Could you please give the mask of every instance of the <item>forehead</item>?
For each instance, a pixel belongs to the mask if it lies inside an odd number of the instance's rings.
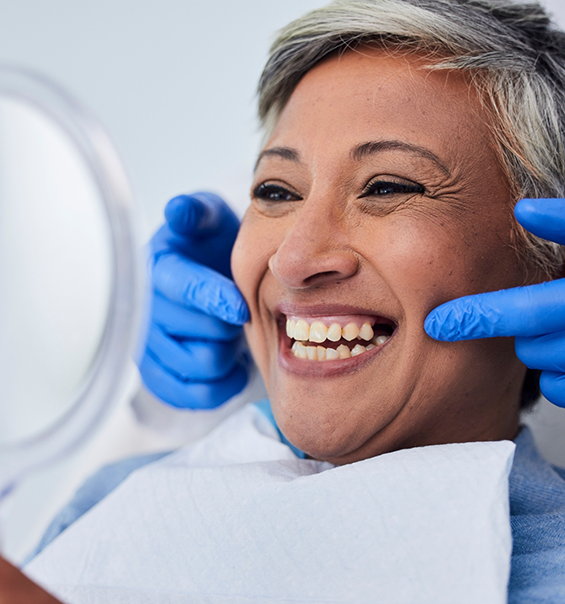
[[[337,152],[345,147],[351,148],[363,141],[385,139],[402,141],[431,149],[441,157],[446,158],[464,155],[480,150],[486,152],[485,146],[491,148],[487,122],[477,93],[464,73],[444,70],[432,71],[426,67],[430,60],[416,55],[394,54],[377,48],[367,48],[333,56],[319,64],[305,75],[291,96],[266,146],[279,146],[305,147]]]

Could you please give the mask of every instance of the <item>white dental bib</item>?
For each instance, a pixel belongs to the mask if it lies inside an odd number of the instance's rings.
[[[279,440],[275,429],[256,407],[248,405],[224,422],[206,438],[132,474],[124,483],[64,532],[24,569],[28,575],[70,604],[149,604],[222,603],[247,604],[252,602],[422,604],[505,603],[511,553],[508,494],[508,478],[515,445],[508,441],[434,446],[401,451],[341,467],[309,460],[300,460]]]

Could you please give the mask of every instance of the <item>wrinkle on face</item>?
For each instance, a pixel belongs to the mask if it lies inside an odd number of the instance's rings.
[[[305,76],[292,95],[258,161],[252,187],[252,203],[244,218],[232,259],[233,274],[250,307],[251,319],[245,330],[254,358],[265,380],[279,427],[291,442],[317,459],[346,463],[408,446],[513,437],[518,425],[518,402],[525,369],[515,357],[512,340],[504,339],[451,343],[435,342],[424,333],[423,324],[428,313],[438,305],[455,297],[518,285],[524,281],[524,269],[511,246],[511,192],[492,143],[480,100],[463,74],[427,71],[421,67],[425,58],[393,56],[372,48],[359,53],[351,52],[324,61]],[[282,303],[307,305],[348,304],[393,318],[399,328],[381,353],[355,372],[323,379],[310,378],[285,369],[280,360],[280,314],[277,308]],[[424,192],[384,195],[365,195],[373,181],[423,187]],[[258,197],[255,192],[264,184],[290,191],[292,199],[281,202]]]

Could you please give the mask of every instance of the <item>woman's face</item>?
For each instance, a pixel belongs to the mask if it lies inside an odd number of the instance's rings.
[[[427,314],[436,306],[455,297],[524,284],[525,273],[511,244],[511,200],[508,186],[490,140],[488,124],[475,93],[462,74],[426,71],[419,57],[392,56],[375,48],[331,57],[308,73],[294,91],[257,163],[250,206],[243,221],[232,258],[233,274],[252,312],[245,330],[254,358],[266,382],[277,423],[289,440],[312,457],[342,464],[409,446],[514,437],[517,430],[519,396],[525,369],[515,357],[512,339],[495,339],[453,343],[439,343],[426,336],[423,325]]]

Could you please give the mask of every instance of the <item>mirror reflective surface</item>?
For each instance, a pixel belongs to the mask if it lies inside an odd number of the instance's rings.
[[[38,434],[61,419],[74,403],[96,356],[104,331],[108,312],[112,282],[111,236],[100,191],[82,155],[61,127],[30,103],[20,99],[0,96],[0,335],[0,381],[3,399],[10,402],[0,406],[0,444],[13,443]]]
[[[143,295],[144,269],[136,236],[132,196],[121,162],[106,133],[93,116],[63,90],[42,76],[16,69],[0,68],[0,502],[28,472],[60,459],[81,445],[102,422],[128,378],[126,369],[142,340],[140,334]]]

